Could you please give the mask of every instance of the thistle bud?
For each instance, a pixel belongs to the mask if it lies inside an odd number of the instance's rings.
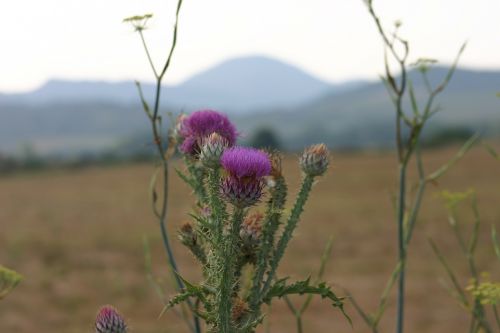
[[[109,305],[106,305],[101,308],[97,315],[95,325],[95,333],[127,333],[127,327],[123,317],[119,314],[115,308]]]
[[[329,163],[329,152],[325,144],[317,144],[306,148],[300,160],[300,165],[304,173],[310,176],[319,176],[325,173],[328,167]]]
[[[248,245],[256,245],[259,241],[261,234],[262,229],[261,222],[264,216],[260,213],[254,213],[247,216],[244,220],[241,226],[240,232],[240,236],[244,243]]]
[[[198,236],[191,223],[185,222],[181,227],[178,233],[178,237],[182,244],[186,246],[191,252],[202,264],[206,264],[206,254],[202,246],[198,240]]]
[[[178,235],[181,242],[181,243],[189,248],[191,248],[197,245],[197,236],[191,224],[192,223],[186,222],[181,227],[179,231],[179,235]]]
[[[229,142],[223,137],[217,133],[214,132],[204,140],[200,154],[200,159],[204,165],[211,168],[217,168],[220,164],[220,159],[225,149],[229,146]]]
[[[282,177],[282,156],[280,152],[276,151],[272,151],[268,153],[271,164],[271,176],[274,178],[278,178]]]

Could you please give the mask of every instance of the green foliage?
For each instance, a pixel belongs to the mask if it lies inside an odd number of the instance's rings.
[[[343,303],[343,298],[337,297],[326,283],[322,282],[315,286],[310,285],[310,278],[287,285],[286,282],[288,278],[277,280],[269,290],[263,300],[266,304],[270,304],[273,298],[281,298],[290,295],[294,295],[315,294],[321,296],[321,298],[327,298],[332,301],[332,306],[339,308],[347,319],[351,322],[351,320],[348,315],[344,312]]]
[[[453,286],[448,289],[450,293],[469,313],[472,319],[471,332],[476,332],[482,330],[488,333],[493,331],[486,314],[486,306],[491,304],[500,329],[500,323],[496,308],[496,304],[500,301],[500,284],[491,282],[488,280],[481,282],[475,257],[475,251],[481,223],[477,202],[476,193],[472,189],[464,192],[454,192],[444,191],[440,194],[445,200],[446,205],[449,211],[449,221],[468,266],[471,278],[469,286],[462,287],[453,269],[439,249],[437,245],[430,239],[431,246],[440,263],[442,264]],[[474,219],[471,231],[465,231],[464,226],[459,223],[459,216],[457,213],[458,206],[469,201],[473,213]],[[496,251],[498,245],[494,226],[492,232],[493,245]]]
[[[478,284],[474,281],[465,289],[470,292],[471,292],[472,296],[476,299],[483,305],[495,305],[500,304],[500,283],[496,282],[489,282],[491,281],[482,282]]]
[[[20,274],[3,266],[0,265],[0,300],[4,298],[20,283],[23,278]]]

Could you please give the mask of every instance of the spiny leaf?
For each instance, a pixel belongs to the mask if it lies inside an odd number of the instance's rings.
[[[280,298],[284,296],[296,294],[300,295],[307,294],[315,294],[319,295],[323,298],[329,298],[332,302],[332,306],[339,308],[348,321],[352,324],[350,317],[345,312],[343,306],[344,306],[343,299],[336,296],[331,289],[325,282],[320,283],[316,286],[310,285],[310,278],[287,285],[286,282],[288,278],[284,278],[277,281],[269,290],[263,299],[263,303],[269,304],[273,298]]]

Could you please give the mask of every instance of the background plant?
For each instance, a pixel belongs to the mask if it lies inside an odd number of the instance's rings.
[[[476,258],[476,251],[478,244],[478,238],[481,226],[481,219],[478,206],[476,193],[473,189],[465,192],[454,192],[444,191],[440,194],[445,201],[448,212],[448,221],[459,246],[459,250],[463,255],[468,267],[470,278],[469,285],[463,286],[453,269],[446,258],[440,250],[438,245],[431,239],[429,239],[430,244],[434,253],[446,272],[452,286],[447,286],[448,291],[469,314],[471,318],[469,332],[496,332],[495,325],[500,329],[500,318],[497,307],[500,302],[500,283],[491,281],[489,274],[485,272],[480,273]],[[459,206],[468,202],[473,213],[473,223],[469,227],[463,220],[458,211]],[[496,256],[500,261],[500,247],[495,227],[492,224],[491,231],[491,239]],[[492,324],[488,318],[487,311],[489,306],[495,319],[495,324]]]
[[[150,189],[152,204],[152,210],[157,219],[159,224],[163,242],[168,259],[167,263],[172,272],[177,272],[177,264],[170,243],[166,226],[167,222],[168,205],[169,161],[173,154],[174,150],[168,130],[164,128],[163,119],[160,114],[161,94],[162,82],[169,67],[176,47],[179,17],[180,12],[182,5],[182,0],[178,0],[176,8],[175,21],[171,43],[165,60],[160,70],[157,69],[151,57],[144,35],[144,30],[146,29],[148,21],[152,18],[152,14],[140,15],[125,18],[124,22],[130,23],[139,36],[156,81],[154,99],[152,105],[145,99],[140,82],[136,82],[136,84],[144,111],[150,122],[153,141],[156,148],[158,165],[156,170],[153,175],[150,184]],[[185,321],[192,331],[197,333],[201,332],[200,323],[197,316],[193,315],[192,323],[189,323],[184,312],[182,312]],[[173,276],[178,290],[185,288],[184,283],[180,277],[174,273]],[[160,182],[159,191],[157,189],[157,182]],[[187,303],[191,306],[190,302]]]
[[[4,298],[21,282],[22,278],[22,276],[18,273],[1,265],[0,266],[0,300]]]
[[[437,86],[433,86],[430,81],[428,75],[430,68],[436,61],[432,59],[421,58],[409,65],[410,43],[399,35],[400,22],[395,22],[393,31],[389,32],[384,28],[379,17],[375,11],[372,0],[366,0],[369,13],[375,24],[384,45],[384,57],[385,73],[381,77],[394,107],[395,115],[395,144],[397,156],[398,174],[398,189],[395,199],[397,234],[398,261],[385,287],[376,310],[370,314],[366,313],[353,297],[350,298],[356,310],[373,332],[378,332],[380,321],[386,309],[389,293],[397,281],[397,301],[396,332],[401,333],[404,329],[405,279],[408,251],[421,207],[422,199],[428,184],[436,182],[456,162],[463,156],[476,140],[477,136],[470,138],[451,160],[433,172],[426,174],[421,152],[422,134],[430,118],[441,110],[435,104],[436,98],[446,87],[450,81],[456,68],[460,56],[465,48],[465,43],[460,49],[455,60],[445,76]],[[408,74],[410,65],[415,67],[421,75],[426,87],[426,102],[422,105],[418,104],[412,81]],[[410,186],[410,179],[407,172],[413,162],[418,173],[418,180],[414,186]],[[394,63],[399,73],[399,79],[395,75],[391,67]]]

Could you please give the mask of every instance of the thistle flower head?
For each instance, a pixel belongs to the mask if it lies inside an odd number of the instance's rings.
[[[328,167],[329,163],[329,153],[328,149],[325,144],[317,144],[306,148],[300,160],[300,165],[304,173],[311,176],[319,176],[325,173]]]
[[[253,148],[241,147],[234,147],[226,150],[223,154],[221,159],[221,163],[223,167],[231,176],[239,179],[252,178],[259,179],[270,174],[271,170],[271,163],[268,156],[265,152]]]
[[[247,207],[253,205],[258,202],[262,194],[262,190],[264,185],[263,181],[263,177],[269,175],[271,170],[271,165],[268,155],[261,151],[252,148],[234,147],[225,150],[221,158],[221,164],[228,175],[222,182],[222,192],[228,201],[234,205],[240,207]]]
[[[178,133],[182,140],[180,147],[181,152],[195,156],[199,154],[204,140],[213,133],[216,133],[226,140],[229,146],[233,146],[236,142],[237,134],[235,127],[226,116],[218,112],[211,110],[202,110],[193,113],[189,116],[182,119],[179,128]]]
[[[214,132],[209,136],[205,139],[201,149],[200,155],[200,159],[205,166],[213,168],[218,167],[220,163],[220,159],[224,151],[229,145],[228,141],[218,133]]]
[[[98,313],[96,318],[95,327],[95,333],[127,333],[127,327],[123,318],[117,311],[115,308],[109,305],[106,305],[101,308]]]
[[[257,244],[260,238],[262,229],[261,223],[264,216],[262,213],[256,212],[245,217],[245,218],[241,226],[240,232],[240,236],[245,244],[252,245]]]

